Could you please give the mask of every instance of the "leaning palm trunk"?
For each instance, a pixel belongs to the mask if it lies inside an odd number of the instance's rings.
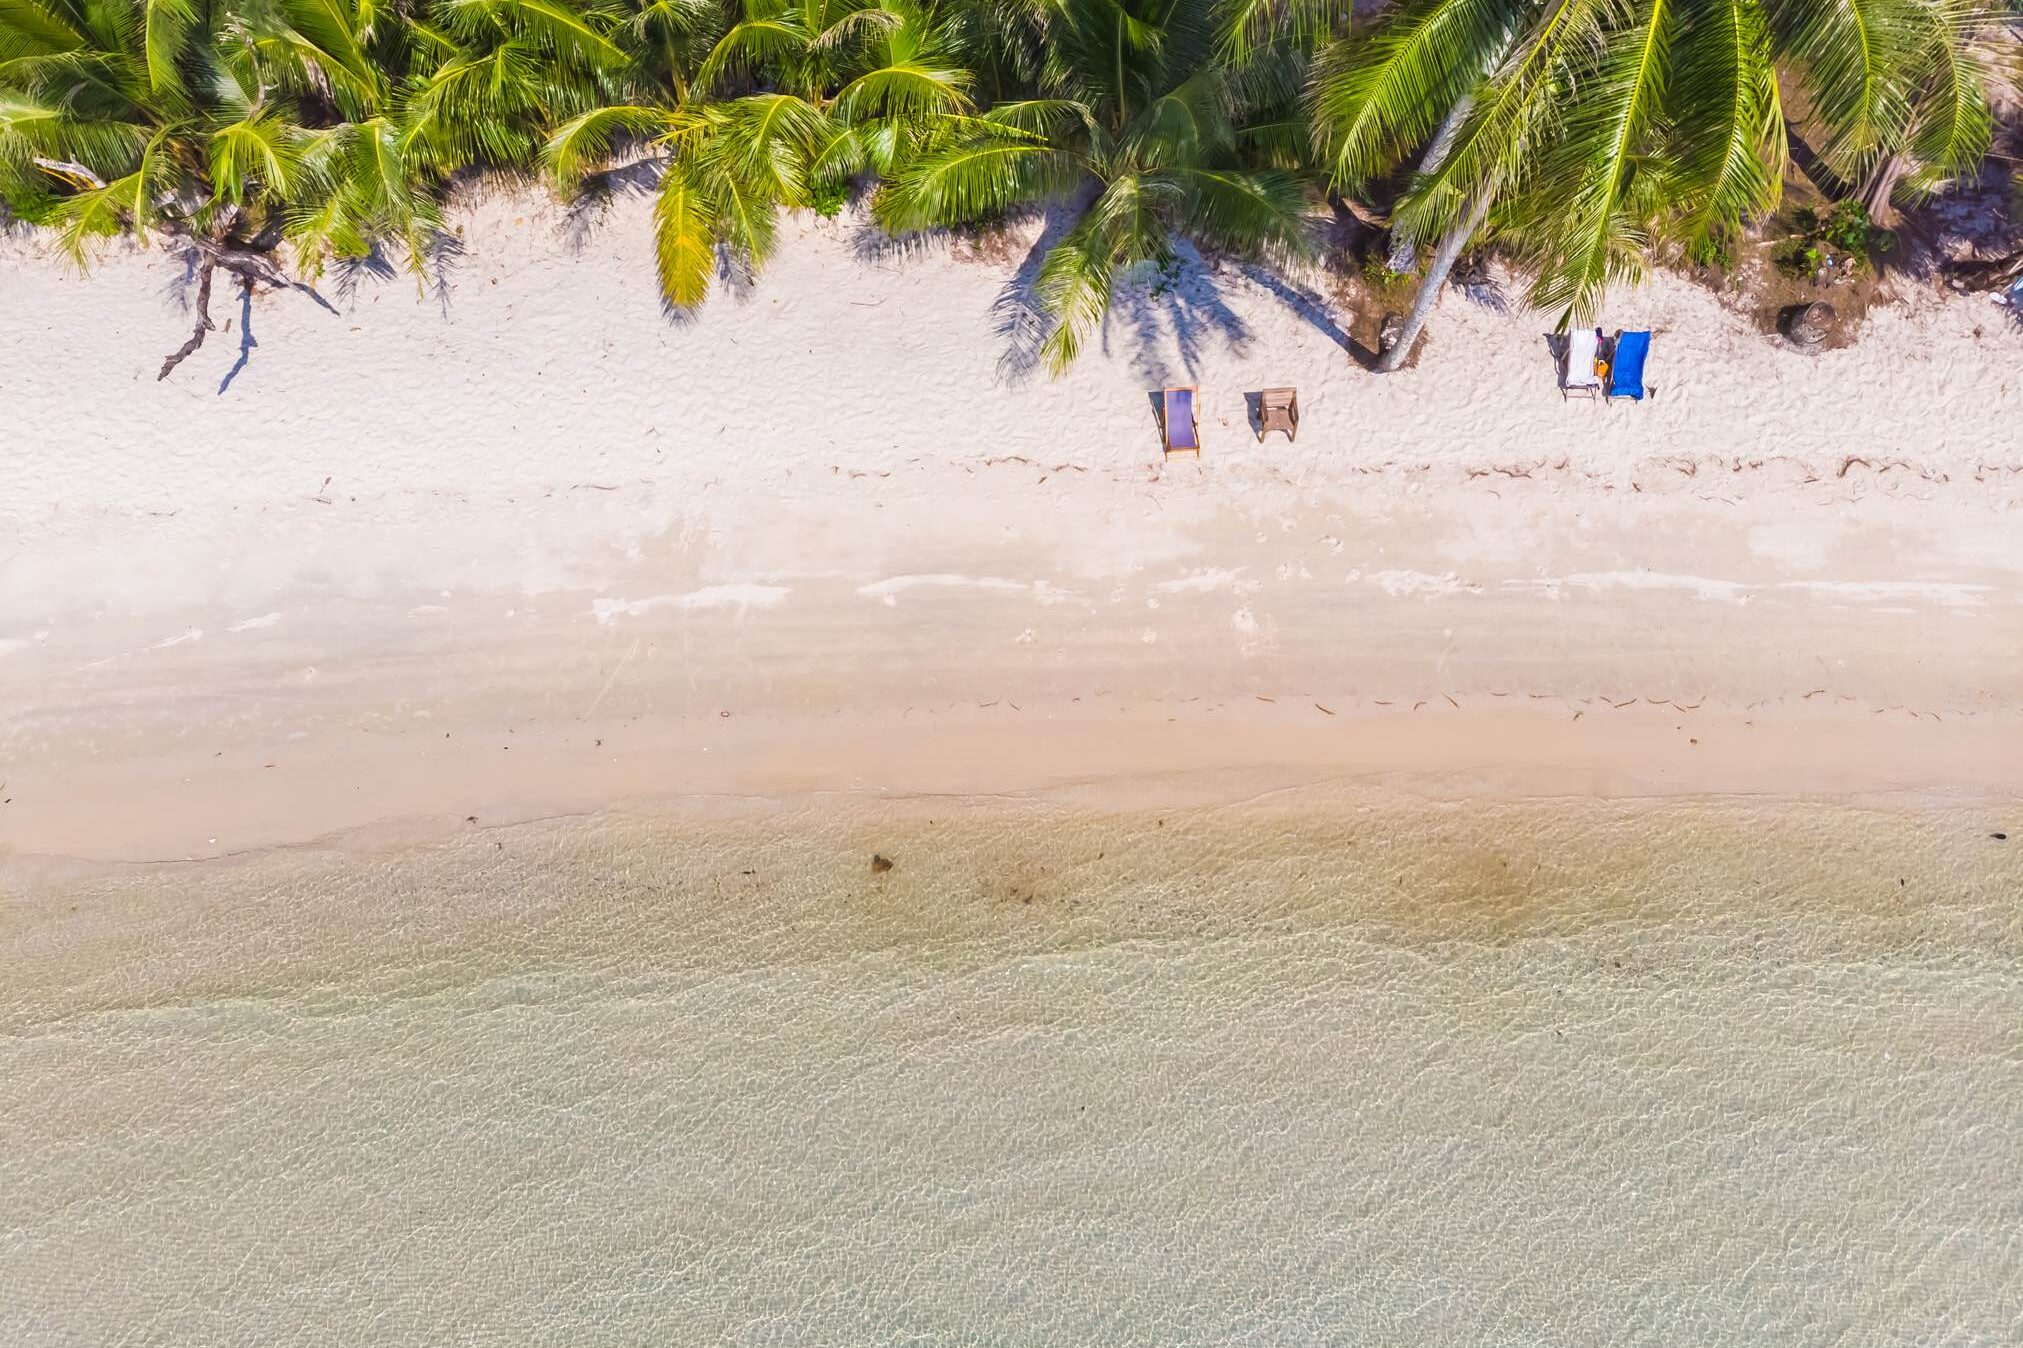
[[[1402,365],[1423,330],[1460,254],[1481,226],[1492,203],[1493,193],[1485,188],[1478,194],[1465,219],[1453,226],[1441,240],[1396,342],[1381,353],[1375,368],[1380,373],[1394,372]]]
[[[1433,173],[1445,160],[1474,101],[1473,95],[1467,95],[1458,100],[1448,113],[1422,159],[1418,171],[1422,175]],[[1391,246],[1385,262],[1392,273],[1405,274],[1415,270],[1418,240],[1414,232],[1400,222],[1393,225]]]
[[[1879,227],[1890,228],[1896,225],[1898,216],[1893,202],[1897,186],[1904,175],[1907,166],[1903,155],[1891,153],[1884,156],[1867,179],[1860,192],[1860,199],[1871,220]]]

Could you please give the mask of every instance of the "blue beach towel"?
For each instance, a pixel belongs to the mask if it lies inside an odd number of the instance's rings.
[[[1610,369],[1609,398],[1626,397],[1642,400],[1645,396],[1644,371],[1651,340],[1650,331],[1621,332],[1617,339]]]

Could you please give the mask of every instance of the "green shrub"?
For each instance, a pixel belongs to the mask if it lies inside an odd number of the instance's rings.
[[[1796,232],[1791,249],[1774,259],[1779,270],[1793,277],[1815,276],[1823,269],[1839,270],[1844,275],[1859,275],[1873,268],[1875,256],[1893,251],[1897,239],[1891,231],[1875,228],[1864,205],[1853,199],[1835,203],[1823,213],[1804,206],[1793,211],[1791,221]]]
[[[1373,288],[1380,291],[1387,291],[1398,287],[1412,280],[1412,273],[1397,271],[1390,268],[1387,254],[1379,253],[1366,258],[1362,263],[1361,272],[1366,282]]]
[[[1717,234],[1708,234],[1695,239],[1688,243],[1685,251],[1688,262],[1695,266],[1713,268],[1724,272],[1732,268],[1735,260],[1727,237]]]
[[[850,184],[844,179],[826,179],[812,184],[809,191],[810,206],[823,219],[834,219],[848,203],[850,196]]]

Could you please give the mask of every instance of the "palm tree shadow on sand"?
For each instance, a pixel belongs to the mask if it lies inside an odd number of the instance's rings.
[[[432,234],[424,246],[418,268],[410,270],[398,266],[377,242],[364,256],[336,258],[328,269],[334,279],[332,290],[346,310],[356,309],[361,293],[370,288],[397,282],[405,274],[415,276],[421,293],[435,300],[443,317],[450,317],[454,276],[468,249],[455,233],[439,230]]]
[[[1375,363],[1376,353],[1358,342],[1339,324],[1325,296],[1256,262],[1209,265],[1193,247],[1182,242],[1177,260],[1167,272],[1145,270],[1120,281],[1100,329],[1102,350],[1112,355],[1120,326],[1136,344],[1130,362],[1143,378],[1162,385],[1172,382],[1175,371],[1162,353],[1169,341],[1187,375],[1195,376],[1205,341],[1218,337],[1240,353],[1253,340],[1250,327],[1225,299],[1225,276],[1238,275],[1306,322],[1312,328],[1367,369]],[[1040,306],[1036,284],[1047,254],[1066,234],[1080,214],[1079,206],[1062,204],[1045,212],[1045,225],[997,296],[990,310],[994,335],[1004,346],[997,365],[999,381],[1015,387],[1044,370],[1043,347],[1053,325]]]
[[[222,396],[247,366],[252,352],[259,344],[252,331],[252,285],[243,282],[240,286],[239,347],[237,358],[218,385],[217,394]]]
[[[997,364],[998,381],[1013,388],[1027,384],[1043,367],[1042,349],[1050,328],[1038,300],[1037,281],[1048,252],[1065,236],[1080,213],[1080,205],[1061,205],[1044,211],[1042,229],[992,303],[989,313],[993,335],[1003,345]]]
[[[1119,323],[1132,334],[1136,348],[1130,354],[1130,365],[1146,383],[1164,386],[1174,383],[1177,374],[1165,356],[1169,349],[1177,353],[1181,368],[1189,379],[1196,379],[1204,343],[1214,337],[1240,356],[1249,349],[1252,337],[1250,326],[1229,306],[1216,279],[1193,250],[1183,245],[1179,258],[1166,270],[1144,270],[1114,292],[1101,334],[1104,353],[1112,354],[1112,335]]]
[[[560,232],[565,246],[571,254],[580,254],[598,228],[610,206],[620,197],[644,197],[656,193],[669,161],[666,155],[653,155],[588,175],[570,196],[565,208]]]
[[[1359,342],[1336,321],[1325,298],[1312,288],[1289,280],[1263,264],[1246,262],[1237,264],[1235,269],[1253,284],[1273,297],[1335,345],[1347,353],[1365,369],[1373,368],[1378,354]]]

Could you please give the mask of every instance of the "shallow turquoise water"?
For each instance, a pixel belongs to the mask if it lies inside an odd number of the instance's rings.
[[[1962,807],[1880,813],[1821,806],[1364,806],[1338,801],[1118,819],[1022,806],[784,811],[759,821],[588,821],[494,830],[399,854],[312,852],[14,888],[0,904],[1,1341],[26,1344],[1694,1343],[1698,1344],[2023,1343],[2023,853],[1988,836],[2023,814]]]

